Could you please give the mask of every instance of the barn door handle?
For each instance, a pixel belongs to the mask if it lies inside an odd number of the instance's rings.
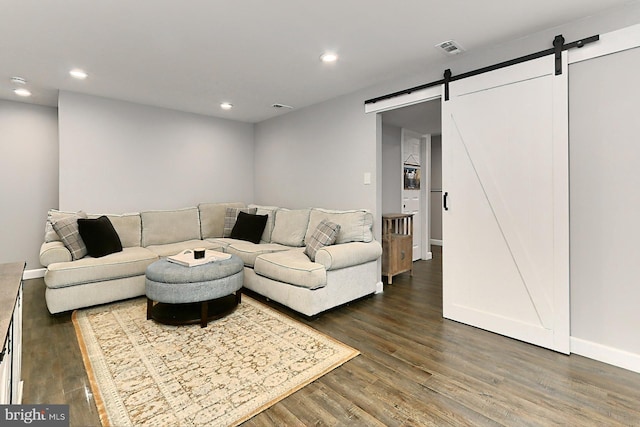
[[[448,211],[448,202],[447,204],[448,198],[448,192],[445,192],[443,196],[443,207],[445,211]]]

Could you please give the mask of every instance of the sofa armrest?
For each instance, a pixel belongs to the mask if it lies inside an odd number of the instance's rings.
[[[43,243],[40,250],[39,258],[41,265],[46,267],[53,263],[64,262],[72,261],[72,257],[70,252],[61,241],[54,241],[52,242]]]
[[[362,242],[353,242],[328,246],[324,247],[317,251],[316,255],[315,262],[324,265],[327,271],[363,264],[378,259],[382,253],[382,248],[379,242],[375,241],[366,243]]]

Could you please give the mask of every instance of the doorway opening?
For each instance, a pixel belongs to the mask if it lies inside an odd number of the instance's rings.
[[[413,215],[413,246],[412,261],[432,259],[431,244],[442,246],[442,201],[441,112],[441,98],[433,99],[380,113],[382,122],[382,215],[402,213]]]

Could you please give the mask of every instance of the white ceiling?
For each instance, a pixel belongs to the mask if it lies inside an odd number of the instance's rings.
[[[525,1],[503,0],[400,0],[55,0],[0,0],[0,98],[56,106],[58,90],[67,90],[249,122],[257,122],[287,112],[270,107],[277,102],[299,108],[406,75],[418,73],[447,59],[433,45],[453,38],[470,52],[634,2],[629,0],[545,0]],[[12,75],[26,78],[33,96],[25,100],[13,95]],[[324,50],[334,50],[340,57],[336,64],[322,64],[319,57]],[[73,67],[84,68],[90,75],[85,81],[74,80],[67,73]],[[225,101],[235,105],[231,111],[221,111],[219,104]]]

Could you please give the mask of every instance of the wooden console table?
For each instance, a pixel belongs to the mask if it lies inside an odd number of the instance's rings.
[[[382,244],[383,248],[382,263],[382,275],[387,276],[388,284],[392,284],[392,279],[394,275],[409,271],[411,276],[413,275],[413,264],[412,260],[413,242],[413,214],[386,214],[382,216]]]

